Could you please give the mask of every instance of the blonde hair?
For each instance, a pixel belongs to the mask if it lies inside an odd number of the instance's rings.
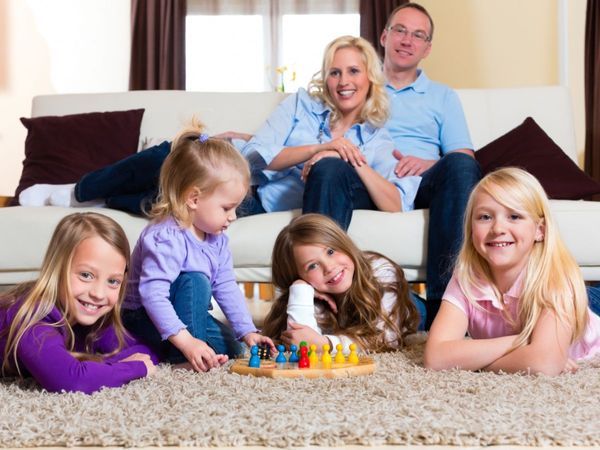
[[[326,80],[336,52],[344,48],[354,48],[359,51],[365,64],[370,86],[366,101],[357,119],[358,123],[367,122],[376,127],[383,127],[389,115],[389,103],[388,96],[385,90],[385,81],[380,60],[373,46],[366,40],[360,37],[342,36],[335,39],[327,45],[324,53],[321,70],[313,77],[308,86],[308,90],[311,95],[319,99],[332,109],[330,123],[336,123],[341,117],[340,112],[336,106],[326,84]]]
[[[222,139],[209,138],[205,135],[201,136],[204,126],[193,118],[191,125],[180,132],[171,144],[171,151],[165,160],[160,172],[158,196],[149,213],[150,218],[160,221],[172,215],[182,227],[191,225],[191,217],[186,203],[186,199],[191,189],[197,188],[203,195],[211,195],[218,186],[238,175],[247,190],[250,183],[250,172],[248,162],[232,144]]]
[[[472,223],[476,196],[481,193],[486,193],[503,206],[529,216],[537,223],[544,223],[544,238],[534,244],[525,267],[522,295],[517,310],[517,317],[511,317],[503,311],[504,316],[519,333],[515,348],[527,344],[543,310],[549,310],[555,312],[558,318],[573,329],[571,341],[575,341],[584,333],[588,318],[588,300],[585,285],[579,267],[561,239],[557,225],[551,215],[547,195],[536,178],[524,170],[516,168],[503,168],[485,176],[474,189],[467,204],[464,223],[464,241],[456,262],[455,274],[468,299],[475,304],[470,287],[489,284],[493,287],[496,297],[501,300],[501,292],[494,284],[489,264],[475,249],[472,239]]]
[[[21,375],[17,357],[18,348],[21,340],[27,331],[40,322],[56,307],[61,311],[62,317],[58,322],[47,324],[53,327],[65,327],[67,331],[66,347],[74,356],[81,360],[100,360],[99,356],[91,354],[93,344],[99,339],[101,332],[112,324],[114,328],[118,343],[117,349],[104,356],[114,355],[124,347],[126,332],[121,320],[121,305],[125,294],[127,269],[129,265],[130,249],[128,240],[121,226],[109,217],[94,213],[75,213],[64,217],[55,228],[42,264],[39,277],[35,282],[23,283],[0,297],[0,308],[7,309],[22,299],[20,306],[10,326],[1,333],[7,337],[2,368],[2,374],[15,372]],[[85,339],[84,352],[74,352],[75,338],[70,322],[73,317],[70,302],[59,299],[71,297],[71,290],[69,272],[76,248],[85,240],[94,237],[100,237],[114,248],[126,260],[126,270],[125,277],[119,291],[118,300],[113,309],[92,325]]]
[[[323,329],[332,330],[333,334],[343,334],[353,338],[364,350],[381,351],[390,351],[402,346],[406,335],[416,332],[419,321],[418,313],[408,294],[408,284],[400,267],[384,256],[373,252],[366,253],[360,250],[343,230],[330,218],[317,214],[305,214],[294,219],[278,234],[272,254],[272,282],[281,293],[278,297],[265,320],[264,333],[276,339],[286,329],[287,319],[287,306],[290,287],[299,277],[294,255],[294,247],[301,245],[322,245],[348,255],[353,262],[355,267],[352,284],[349,290],[336,298],[338,309],[337,315],[327,307],[323,316],[318,318],[319,326]],[[374,276],[371,262],[382,257],[395,268],[396,282],[383,284]],[[383,312],[381,301],[385,292],[393,292],[397,297],[397,302],[389,315]],[[384,321],[384,327],[393,331],[397,337],[396,344],[385,341],[384,329],[379,326],[380,321]]]

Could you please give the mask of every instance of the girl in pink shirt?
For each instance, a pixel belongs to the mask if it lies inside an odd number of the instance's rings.
[[[442,305],[432,325],[424,355],[424,366],[437,370],[456,369],[555,374],[578,369],[575,361],[594,355],[600,348],[600,317],[589,309],[586,288],[578,266],[560,237],[557,226],[550,214],[548,198],[536,178],[521,169],[505,168],[489,174],[480,181],[471,194],[465,214],[464,241],[456,262],[454,273],[443,297]],[[468,331],[471,339],[463,338]]]

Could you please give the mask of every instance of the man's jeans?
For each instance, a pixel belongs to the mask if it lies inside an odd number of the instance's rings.
[[[333,157],[328,157],[320,160],[311,168],[306,183],[303,198],[303,213],[319,213],[331,217],[346,231],[349,227],[354,209],[377,210],[376,206],[372,200],[364,184],[353,167],[341,159]]]
[[[171,286],[170,293],[170,300],[180,320],[187,326],[187,330],[195,337],[204,341],[218,354],[226,354],[231,358],[238,356],[243,353],[243,348],[235,339],[231,329],[210,315],[211,306],[211,288],[209,278],[201,272],[182,272]],[[172,344],[168,340],[162,341],[161,336],[143,307],[136,310],[123,310],[123,320],[126,328],[158,351],[161,356],[161,360],[173,363],[181,363],[186,361],[184,355]]]
[[[478,163],[473,157],[459,152],[453,152],[444,156],[433,166],[422,174],[422,180],[415,201],[415,209],[422,209],[429,208],[429,221],[426,284],[427,294],[427,319],[426,330],[429,328],[439,308],[442,296],[451,277],[455,259],[460,249],[463,239],[463,229],[464,213],[470,193],[481,177],[481,171]],[[404,239],[411,238],[407,236],[398,238]]]

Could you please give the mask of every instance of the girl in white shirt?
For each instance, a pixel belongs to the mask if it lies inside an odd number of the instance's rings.
[[[296,218],[280,232],[276,240],[272,256],[272,281],[280,294],[265,321],[263,333],[288,345],[304,341],[321,346],[328,343],[333,350],[339,342],[346,348],[353,341],[366,351],[391,351],[403,346],[407,335],[421,329],[425,319],[425,308],[422,300],[410,292],[402,270],[397,264],[381,254],[361,251],[348,236],[333,220],[318,214],[306,214]]]

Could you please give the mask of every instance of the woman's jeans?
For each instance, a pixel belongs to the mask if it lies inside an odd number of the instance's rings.
[[[587,286],[588,299],[590,308],[596,315],[600,316],[600,284],[593,286]]]
[[[170,150],[170,143],[165,141],[158,145],[134,154],[113,164],[87,174],[82,177],[75,187],[75,197],[77,201],[82,202],[99,199],[104,199],[108,207],[142,215],[156,198],[158,191],[159,176],[162,165]]]
[[[179,318],[186,326],[191,335],[205,342],[218,354],[226,354],[231,358],[238,356],[243,353],[243,348],[240,343],[236,341],[231,329],[210,315],[211,306],[211,287],[209,279],[205,274],[197,272],[182,272],[171,286],[169,298]],[[185,362],[186,358],[176,347],[167,340],[163,341],[159,333],[147,314],[144,307],[134,310],[123,310],[123,319],[125,327],[136,336],[145,341],[161,355],[161,360],[174,364]]]

